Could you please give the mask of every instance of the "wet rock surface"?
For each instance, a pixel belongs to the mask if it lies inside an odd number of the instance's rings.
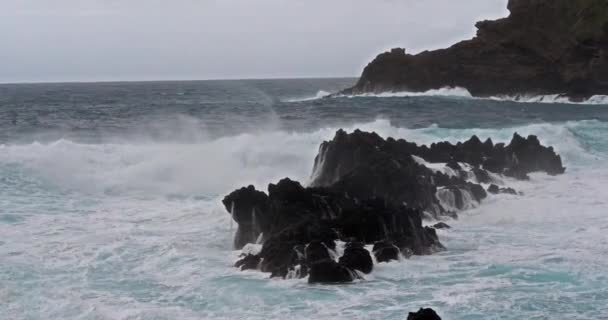
[[[432,226],[436,229],[452,229],[450,228],[452,227],[447,224],[443,222],[440,222]]]
[[[551,148],[543,147],[535,136],[524,138],[516,134],[509,145],[495,144],[489,139],[483,142],[474,136],[468,141],[454,145],[446,142],[423,146],[403,140],[383,139],[375,133],[357,131],[348,134],[340,129],[331,141],[323,142],[315,160],[311,186],[305,187],[298,182],[286,178],[268,186],[267,192],[260,191],[251,186],[236,190],[224,198],[223,204],[238,226],[234,243],[236,250],[248,243],[261,243],[261,251],[244,255],[235,265],[242,270],[253,269],[269,273],[271,277],[302,278],[307,276],[310,283],[339,283],[352,282],[373,271],[374,262],[388,262],[413,255],[428,255],[445,249],[437,237],[436,228],[450,228],[446,223],[436,224],[434,228],[423,226],[424,217],[443,217],[456,216],[455,212],[480,202],[487,196],[486,189],[477,182],[505,175],[525,179],[530,172],[543,171],[553,175],[565,172],[560,159]],[[493,184],[488,191],[508,192]]]

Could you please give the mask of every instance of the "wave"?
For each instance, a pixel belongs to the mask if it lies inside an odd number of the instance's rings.
[[[527,103],[537,103],[560,104],[568,104],[591,105],[608,105],[608,95],[595,95],[586,100],[580,101],[575,101],[566,96],[562,94],[555,94],[551,95],[540,95],[536,96],[530,95],[504,96],[494,96],[487,99],[498,101],[505,101]],[[483,99],[482,97],[477,99]]]
[[[322,99],[330,96],[331,94],[332,93],[323,90],[319,90],[316,95],[308,97],[300,98],[288,99],[284,101],[286,102],[301,102],[312,101]]]
[[[574,100],[562,94],[538,95],[500,95],[488,97],[481,97],[473,96],[466,88],[458,87],[446,87],[438,89],[434,89],[423,92],[416,92],[402,91],[394,92],[366,93],[351,95],[340,95],[342,94],[333,95],[325,91],[319,91],[316,96],[300,99],[296,99],[288,100],[288,102],[296,102],[311,101],[329,97],[340,98],[389,98],[412,97],[439,97],[466,98],[478,100],[509,101],[507,102],[530,103],[563,104],[592,105],[608,105],[608,95],[595,95],[585,100],[580,101]]]
[[[374,98],[383,98],[406,97],[436,96],[445,97],[474,98],[471,94],[466,88],[458,87],[446,87],[438,89],[434,89],[423,92],[412,92],[406,91],[394,92],[372,93],[366,93],[354,95],[338,95],[337,97],[355,98],[359,97]]]
[[[333,138],[337,128],[325,128],[312,132],[299,133],[279,130],[225,137],[190,143],[128,143],[85,144],[67,140],[58,140],[51,143],[35,143],[19,145],[0,145],[0,176],[5,176],[8,170],[22,170],[56,186],[73,190],[119,194],[125,193],[152,194],[221,195],[235,188],[250,184],[265,190],[267,184],[287,176],[307,183],[320,142]],[[445,140],[453,142],[461,141],[475,134],[483,139],[490,137],[496,142],[508,142],[515,131],[523,135],[537,134],[542,143],[554,146],[557,152],[563,156],[566,166],[582,167],[602,163],[598,159],[608,159],[608,142],[604,141],[608,130],[608,123],[593,120],[558,123],[543,123],[499,129],[456,129],[442,128],[435,125],[426,128],[412,129],[393,126],[388,120],[380,119],[372,122],[362,123],[343,128],[350,132],[356,128],[367,131],[374,131],[384,137],[403,138],[423,145]]]

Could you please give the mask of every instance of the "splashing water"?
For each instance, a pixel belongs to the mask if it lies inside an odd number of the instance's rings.
[[[421,307],[434,307],[445,319],[535,319],[554,318],[599,319],[608,317],[608,250],[607,188],[608,126],[601,107],[568,106],[572,111],[556,105],[552,112],[543,106],[485,101],[490,110],[503,110],[504,114],[482,115],[489,120],[478,123],[481,111],[455,117],[470,125],[447,126],[440,114],[452,112],[463,99],[449,100],[442,97],[405,97],[370,105],[369,99],[328,99],[343,105],[333,107],[313,101],[274,105],[281,122],[296,126],[286,129],[282,124],[219,135],[211,122],[203,127],[188,127],[187,132],[200,132],[196,139],[132,139],[131,134],[112,131],[110,140],[105,127],[78,134],[72,132],[54,140],[38,142],[11,138],[30,129],[0,126],[0,316],[10,319],[296,319],[322,318],[343,319],[400,319]],[[461,213],[459,220],[448,222],[454,229],[437,231],[448,250],[432,256],[413,257],[400,262],[376,264],[374,274],[351,286],[308,286],[305,279],[267,280],[268,275],[257,272],[241,272],[232,267],[240,252],[232,251],[232,219],[219,200],[234,189],[251,183],[263,191],[268,184],[287,176],[307,183],[320,142],[331,138],[340,126],[349,131],[357,128],[420,143],[467,140],[473,134],[499,142],[508,142],[514,132],[538,135],[543,144],[553,145],[568,167],[567,174],[553,177],[534,173],[529,181],[505,180],[505,184],[523,192],[524,196],[492,195],[480,205]],[[220,115],[208,108],[206,115],[228,127],[241,118],[226,111]],[[494,118],[512,119],[513,110],[528,115],[520,106],[539,111],[507,125],[495,125]],[[354,117],[339,126],[327,112],[333,108],[342,110],[341,118]],[[80,114],[60,121],[87,124],[89,114],[81,109]],[[202,99],[200,91],[194,96],[182,87],[176,99]],[[292,96],[306,96],[306,92],[288,92],[269,99],[281,101]],[[422,122],[435,121],[436,125],[404,125],[399,117]],[[110,120],[117,126],[132,115],[119,112]],[[247,101],[253,120],[256,106],[267,113],[267,96],[262,107]],[[409,102],[422,100],[430,109],[418,109]],[[368,119],[367,113],[382,114],[385,119]],[[49,124],[54,122],[40,114],[37,121]],[[318,86],[309,85],[308,96],[319,90]],[[248,245],[245,250],[261,250],[261,245]],[[284,83],[262,84],[275,89]],[[17,124],[30,118],[19,114]],[[315,114],[316,126],[306,122]],[[290,118],[299,112],[301,119]],[[93,132],[101,136],[91,140]]]

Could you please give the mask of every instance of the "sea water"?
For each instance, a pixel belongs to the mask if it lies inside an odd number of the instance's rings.
[[[608,105],[529,103],[473,98],[443,90],[422,95],[398,95],[321,98],[353,83],[355,79],[0,85],[0,319],[401,319],[421,307],[433,307],[445,319],[608,319],[608,124]],[[448,222],[454,229],[437,231],[448,251],[375,266],[374,272],[355,284],[335,286],[308,285],[306,279],[278,280],[256,271],[241,272],[232,267],[239,253],[232,250],[233,229],[228,211],[221,205],[222,196],[249,183],[265,191],[267,184],[287,176],[305,183],[310,179],[314,159],[321,141],[331,139],[338,128],[367,130],[420,143],[464,140],[473,135],[507,143],[514,133],[538,135],[542,143],[554,146],[568,170],[562,176],[532,175],[530,181],[504,181],[525,195],[491,195],[483,204],[461,213],[458,220]]]

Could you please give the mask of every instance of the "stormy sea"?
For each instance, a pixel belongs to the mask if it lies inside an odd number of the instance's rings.
[[[608,319],[608,99],[598,97],[576,104],[559,97],[517,97],[473,98],[463,89],[441,89],[419,94],[406,93],[356,96],[325,96],[353,85],[356,79],[304,79],[296,80],[258,80],[0,85],[0,319],[405,319],[407,312],[430,306],[446,319]],[[233,267],[240,253],[232,248],[236,226],[220,200],[234,189],[251,184],[260,190],[284,177],[310,182],[314,159],[322,142],[331,139],[340,127],[348,132],[359,129],[423,144],[441,141],[459,142],[474,136],[508,143],[514,133],[538,136],[542,144],[553,146],[567,168],[564,175],[531,174],[530,181],[506,180],[523,195],[490,195],[482,204],[470,203],[457,220],[447,220],[453,229],[436,231],[447,250],[428,256],[416,256],[396,262],[376,264],[373,272],[352,285],[309,285],[305,279],[270,279],[268,274],[256,271],[241,271]]]

